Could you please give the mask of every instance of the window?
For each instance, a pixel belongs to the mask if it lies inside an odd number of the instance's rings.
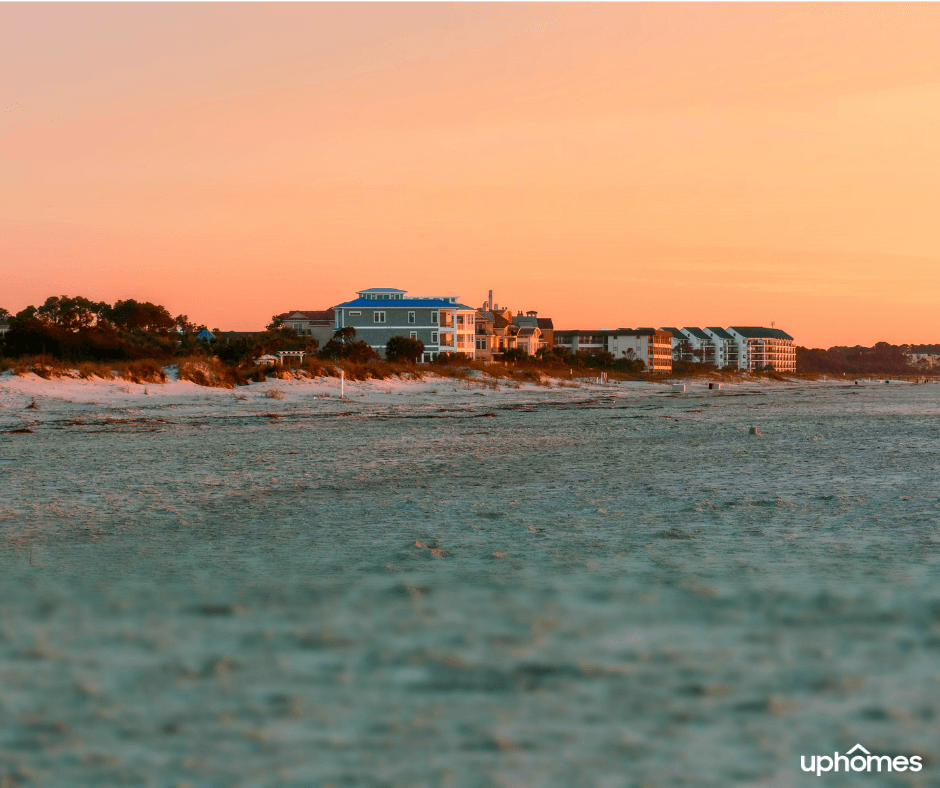
[[[439,320],[439,312],[435,310],[431,313],[432,321],[431,319],[432,324],[438,324]]]
[[[417,332],[415,331],[411,331],[410,334],[410,339],[415,340],[417,339]]]
[[[386,323],[386,315],[385,311],[373,311],[373,317],[374,323]]]
[[[304,328],[302,323],[294,323],[293,326],[294,330],[299,331],[300,331]]]
[[[416,315],[415,311],[409,311],[408,314],[408,323],[413,325],[416,321]]]
[[[433,344],[437,344],[438,342],[438,332],[434,331],[432,332],[431,333],[431,343]]]
[[[350,311],[350,316],[361,316],[361,311]]]
[[[464,316],[462,315],[458,315],[457,318],[457,325],[463,326],[464,324]]]

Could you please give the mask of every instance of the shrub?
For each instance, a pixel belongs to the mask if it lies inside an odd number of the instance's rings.
[[[524,348],[512,348],[505,351],[502,355],[503,360],[513,362],[530,360],[531,358]]]
[[[118,377],[125,380],[135,383],[161,383],[165,382],[167,378],[161,365],[156,361],[145,359],[121,364],[118,368]]]
[[[111,365],[90,362],[86,362],[79,365],[77,370],[79,378],[87,380],[94,378],[99,378],[107,380],[114,378],[114,371]]]
[[[244,376],[236,376],[236,370],[212,358],[193,357],[180,361],[178,365],[178,375],[180,380],[187,380],[201,386],[224,388],[234,388],[240,377],[244,381]]]

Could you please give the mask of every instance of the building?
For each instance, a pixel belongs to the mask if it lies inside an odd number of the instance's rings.
[[[914,366],[925,368],[932,368],[940,366],[940,354],[922,353],[914,353],[912,352],[907,354],[908,363]],[[0,324],[0,334],[3,329],[2,324]]]
[[[721,327],[706,327],[703,331],[711,338],[715,351],[715,365],[720,369],[728,368],[733,369],[739,369],[739,356],[738,345],[733,335]]]
[[[0,339],[9,331],[9,323],[5,320],[0,320]]]
[[[517,326],[515,336],[515,347],[524,351],[529,355],[534,356],[543,345],[541,341],[541,329],[537,326]]]
[[[552,318],[539,318],[537,312],[533,310],[523,314],[520,310],[514,316],[511,310],[493,304],[493,291],[490,290],[488,299],[477,312],[475,346],[477,360],[490,361],[503,352],[516,348],[524,349],[529,355],[535,355],[540,349],[553,347],[554,328]]]
[[[689,341],[689,337],[676,327],[668,327],[660,329],[671,334],[672,357],[674,362],[692,362],[694,359],[692,355],[693,346]]]
[[[334,329],[335,318],[334,309],[321,310],[323,311],[296,310],[279,315],[284,325],[296,331],[299,335],[312,337],[318,341],[318,345],[322,348],[332,337]]]
[[[642,328],[634,329],[622,328],[589,331],[577,330],[554,330],[554,346],[564,348],[573,354],[584,353],[592,354],[608,352],[616,359],[637,359],[643,362],[648,371],[659,373],[671,371],[673,357],[672,334],[666,330],[651,328]]]
[[[333,306],[334,318],[333,331],[352,326],[356,331],[356,338],[365,342],[383,357],[387,341],[396,335],[420,340],[425,346],[424,361],[431,361],[441,352],[458,352],[475,359],[476,309],[459,303],[457,297],[407,297],[407,291],[390,288],[371,288],[357,292],[357,299]]]
[[[607,352],[607,333],[611,330],[607,329],[589,331],[574,329],[576,330],[554,330],[554,346],[563,348],[573,354],[583,353],[592,354],[603,352]]]
[[[554,343],[553,335],[554,333],[552,318],[538,318],[538,313],[534,310],[530,310],[523,314],[520,310],[516,315],[512,317],[512,324],[520,329],[529,328],[538,329],[539,342],[536,350],[546,347],[552,347]],[[528,332],[524,336],[531,336]],[[530,355],[535,355],[533,351]]]
[[[618,329],[608,335],[607,349],[616,359],[633,358],[641,360],[649,371],[656,373],[672,372],[672,336],[670,332],[652,328],[639,328],[634,330],[626,329]]]
[[[703,363],[712,365],[716,365],[716,349],[712,337],[700,328],[696,327],[685,327],[681,329],[682,334],[687,337],[692,349],[691,353],[693,362]]]
[[[779,372],[795,372],[796,368],[795,349],[793,337],[781,330],[774,328],[737,326],[728,328],[727,332],[733,337],[738,349],[739,368],[751,371],[772,369]]]

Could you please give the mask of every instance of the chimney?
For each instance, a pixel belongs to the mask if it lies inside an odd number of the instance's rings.
[[[488,301],[489,307],[489,311],[493,311],[493,292],[491,288],[489,291],[489,297]]]

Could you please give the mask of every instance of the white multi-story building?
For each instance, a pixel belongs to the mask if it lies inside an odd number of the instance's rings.
[[[733,337],[738,348],[739,368],[754,371],[770,369],[780,372],[794,372],[796,368],[796,350],[792,336],[779,329],[774,328],[737,326],[727,328],[728,333]]]
[[[617,359],[637,359],[643,362],[648,370],[655,372],[667,372],[672,370],[672,335],[667,331],[650,328],[624,329],[603,329],[590,331],[574,330],[554,330],[554,346],[566,348],[571,353],[591,353],[609,352]]]
[[[761,370],[770,367],[778,371],[795,371],[795,350],[792,337],[779,329],[759,327],[741,327],[724,329],[719,327],[698,328],[694,327],[679,328],[664,328],[672,337],[673,360],[677,361],[712,364],[719,369]]]
[[[714,362],[717,368],[721,369],[726,368],[739,369],[739,362],[738,345],[733,335],[723,328],[717,327],[705,327],[702,331],[710,337],[714,350]]]

